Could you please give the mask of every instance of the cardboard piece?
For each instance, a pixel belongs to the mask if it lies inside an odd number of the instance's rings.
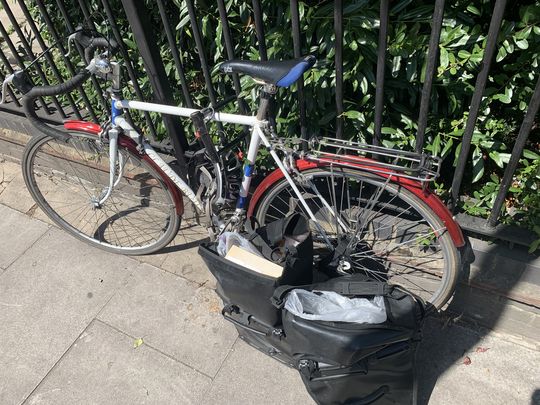
[[[283,267],[262,257],[247,251],[238,246],[233,245],[224,258],[251,270],[271,277],[278,278],[283,274]]]

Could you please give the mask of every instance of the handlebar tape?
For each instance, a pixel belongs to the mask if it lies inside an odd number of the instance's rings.
[[[105,38],[101,37],[90,37],[82,36],[78,39],[85,49],[84,52],[86,62],[88,62],[92,59],[92,55],[96,48],[103,48],[107,49],[110,48],[112,54],[115,54],[119,48],[117,43],[112,38],[110,41]]]
[[[52,86],[35,86],[25,93],[22,99],[22,103],[25,115],[33,126],[43,133],[59,140],[66,142],[70,137],[64,132],[47,125],[37,115],[35,111],[35,100],[41,96],[53,96],[68,93],[80,85],[90,76],[91,72],[87,69],[83,69],[79,73],[69,80],[61,84]]]

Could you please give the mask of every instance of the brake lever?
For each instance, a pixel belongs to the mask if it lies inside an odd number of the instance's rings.
[[[67,44],[68,52],[63,56],[67,57],[69,56],[72,50],[72,42],[76,41],[77,37],[76,37],[78,33],[74,33],[68,36]]]
[[[14,77],[15,77],[15,74],[10,74],[10,75],[6,77],[2,84],[2,92],[1,97],[0,104],[4,104],[5,100],[5,95],[7,91],[7,85],[12,82]]]

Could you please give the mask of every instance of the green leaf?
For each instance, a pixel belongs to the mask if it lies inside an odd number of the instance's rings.
[[[507,52],[505,47],[503,46],[501,46],[498,51],[496,58],[496,62],[500,62],[501,61],[507,56]]]
[[[335,111],[330,111],[318,120],[319,125],[325,125],[329,123],[330,121],[334,119],[336,115]]]
[[[513,90],[511,87],[507,87],[506,89],[505,87],[505,93],[503,94],[497,94],[492,97],[497,100],[497,99],[503,103],[507,104],[511,103],[513,94]]]
[[[515,38],[519,40],[523,39],[527,39],[529,37],[533,27],[529,26],[517,32],[516,31]]]
[[[448,155],[452,148],[453,144],[453,140],[454,139],[450,138],[446,142],[443,149],[441,153],[441,156],[443,159]]]
[[[353,119],[359,119],[362,117],[362,113],[361,113],[358,111],[352,110],[350,110],[343,113],[343,114],[346,118]]]
[[[489,156],[500,168],[504,168],[504,163],[507,163],[509,159],[510,155],[511,154],[505,153],[500,153],[496,151],[491,151],[490,153],[489,151]]]
[[[181,30],[190,20],[189,14],[188,14],[184,16],[177,25],[176,28],[176,30]]]
[[[528,41],[525,39],[519,39],[521,40],[516,40],[514,41],[517,47],[523,50],[526,49],[528,49],[529,45]]]
[[[476,7],[472,5],[468,5],[466,10],[473,14],[479,16],[481,14],[479,9]]]
[[[532,253],[536,251],[540,246],[540,239],[536,239],[538,240],[533,241],[530,246],[528,250],[528,253]]]
[[[360,89],[365,95],[368,91],[368,81],[366,77],[364,76],[361,81],[360,84]]]
[[[462,59],[468,59],[471,55],[472,54],[465,50],[460,50],[458,53],[458,57]]]
[[[524,149],[523,152],[523,157],[534,160],[540,160],[540,155],[534,152],[527,149]]]
[[[514,46],[513,42],[506,40],[504,42],[503,40],[503,45],[507,52],[508,53],[510,54],[514,52]]]
[[[401,56],[396,56],[393,58],[392,65],[392,69],[391,73],[393,77],[397,77],[398,76],[401,64]]]
[[[441,47],[440,50],[440,66],[444,68],[445,69],[448,67],[449,63],[449,59],[448,52],[445,48]]]
[[[536,5],[528,5],[530,6],[523,7],[520,9],[520,13],[521,19],[525,24],[531,24],[538,23],[540,20],[540,10],[538,6]]]
[[[476,147],[473,152],[472,160],[473,162],[473,176],[472,183],[475,183],[481,179],[483,175],[484,171],[484,162],[482,152],[480,148]]]
[[[381,133],[384,134],[397,134],[398,132],[395,128],[387,127],[382,127],[381,129]]]
[[[431,151],[433,155],[438,156],[440,151],[441,141],[440,136],[441,135],[437,134],[434,139],[432,145],[432,149]]]

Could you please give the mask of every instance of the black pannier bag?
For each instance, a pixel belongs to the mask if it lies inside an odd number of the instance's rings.
[[[356,274],[331,279],[325,282],[301,287],[282,286],[276,289],[273,300],[278,307],[282,307],[287,293],[296,287],[305,290],[333,291],[350,298],[384,296],[387,319],[384,323],[378,324],[321,321],[304,319],[283,308],[282,321],[283,343],[276,345],[278,350],[285,350],[292,360],[288,362],[296,365],[309,393],[316,402],[321,405],[348,404],[415,404],[416,394],[414,371],[414,362],[417,343],[420,339],[420,329],[424,315],[424,309],[421,302],[405,291],[381,282],[366,280],[364,275]]]
[[[299,249],[288,252],[282,278],[277,279],[252,271],[229,261],[216,253],[214,244],[202,244],[199,252],[218,282],[217,291],[224,301],[223,316],[235,325],[241,338],[253,347],[299,371],[306,388],[316,403],[321,405],[348,404],[416,404],[414,361],[417,343],[420,339],[420,329],[424,315],[422,302],[406,291],[379,281],[371,280],[361,274],[333,277],[325,281],[313,283],[312,242],[310,237],[307,243]],[[376,296],[384,297],[386,321],[378,324],[322,321],[305,319],[287,311],[283,306],[289,292],[296,288],[311,291],[332,291],[351,298],[372,298]],[[268,259],[280,245],[277,235],[283,235],[288,223],[297,230],[307,229],[307,220],[289,217],[273,223],[268,236],[268,227],[261,228],[249,237]],[[314,273],[316,279],[325,278],[326,269],[319,269]]]
[[[217,292],[226,304],[233,304],[242,311],[249,314],[260,322],[270,326],[280,323],[281,311],[272,305],[270,300],[276,288],[281,285],[300,285],[312,282],[313,272],[313,245],[307,219],[302,214],[296,214],[280,219],[260,228],[245,236],[263,255],[266,259],[278,263],[284,267],[282,276],[277,279],[251,270],[226,259],[217,253],[215,244],[210,243],[200,244],[199,253],[214,276],[217,280]],[[298,238],[302,237],[302,241],[295,246],[283,247],[285,237]]]
[[[354,274],[330,279],[324,282],[303,286],[281,286],[276,289],[272,298],[273,304],[279,308],[283,307],[285,297],[293,289],[328,291],[335,292],[343,296],[353,298],[371,298],[381,295],[384,299],[387,321],[380,324],[323,321],[306,319],[293,314],[284,308],[282,312],[282,322],[287,338],[288,343],[295,351],[294,356],[306,356],[313,360],[335,365],[349,365],[377,351],[382,347],[414,338],[421,324],[424,313],[423,307],[413,296],[398,288],[382,282],[370,281],[362,274]]]

